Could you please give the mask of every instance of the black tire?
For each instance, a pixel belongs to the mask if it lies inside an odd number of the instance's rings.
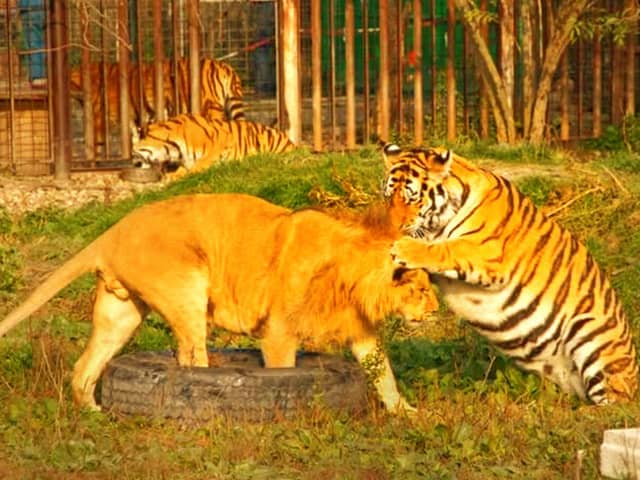
[[[315,405],[359,415],[368,407],[366,377],[358,364],[339,357],[325,354],[303,353],[298,356],[296,368],[267,369],[262,366],[261,353],[256,350],[221,350],[211,352],[211,364],[217,366],[206,368],[181,368],[171,353],[142,352],[120,356],[109,363],[102,379],[101,402],[104,409],[113,413],[132,414],[164,418],[204,421],[218,415],[250,420],[268,420],[280,417],[289,418]]]

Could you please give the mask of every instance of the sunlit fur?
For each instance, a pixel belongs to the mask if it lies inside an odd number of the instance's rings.
[[[200,114],[209,119],[233,119],[238,120],[244,118],[243,92],[240,78],[228,63],[205,58],[200,61]],[[118,121],[120,109],[119,90],[119,65],[115,63],[104,64],[105,77],[103,77],[103,63],[91,63],[88,68],[92,89],[92,103],[97,144],[104,142],[104,126],[103,91],[106,85],[106,99],[109,122],[115,126]],[[129,72],[129,101],[131,121],[135,127],[157,120],[159,116],[155,110],[155,68],[153,63],[143,63],[141,72],[139,63],[132,63]],[[162,65],[165,112],[168,117],[190,110],[191,86],[189,78],[189,60],[182,58],[177,61],[174,74],[171,60],[165,60]],[[80,67],[70,70],[70,84],[72,95],[82,101],[82,74]],[[140,74],[142,78],[142,97],[140,93]],[[142,100],[143,108],[139,108]]]
[[[93,328],[87,348],[75,365],[71,388],[78,404],[96,408],[94,397],[95,385],[106,364],[130,339],[149,309],[160,313],[172,328],[178,344],[178,363],[183,366],[208,366],[206,336],[213,326],[259,338],[266,367],[294,367],[297,348],[301,341],[312,339],[314,343],[349,344],[357,360],[366,366],[373,359],[380,359],[372,381],[386,407],[393,411],[412,409],[398,393],[390,365],[377,340],[376,326],[389,314],[396,314],[412,321],[420,321],[438,306],[427,273],[422,270],[408,270],[395,264],[389,254],[389,247],[400,231],[383,221],[337,219],[325,213],[309,209],[295,212],[254,197],[239,194],[184,195],[144,206],[129,214],[57,270],[0,323],[0,337],[33,313],[65,286],[84,273],[94,271],[98,276],[93,316]]]
[[[598,404],[627,401],[635,395],[638,383],[637,359],[629,324],[622,310],[622,306],[608,280],[585,248],[576,237],[541,212],[507,180],[443,149],[423,149],[403,150],[389,143],[384,149],[386,168],[385,195],[391,199],[391,209],[404,218],[404,230],[414,238],[406,237],[395,243],[392,252],[398,262],[411,268],[421,267],[431,271],[449,306],[524,368],[535,371],[559,384],[566,391],[573,392]]]
[[[207,120],[200,115],[182,114],[166,121],[150,124],[144,133],[145,137],[133,146],[132,159],[135,166],[155,166],[168,173],[170,177],[175,178],[189,171],[199,171],[205,169],[218,162],[230,160],[238,160],[250,155],[266,152],[278,153],[290,151],[295,147],[285,133],[271,127],[247,120],[230,121],[222,120]]]

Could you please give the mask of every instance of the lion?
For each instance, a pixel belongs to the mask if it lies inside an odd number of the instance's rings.
[[[304,340],[348,345],[361,366],[379,359],[372,382],[385,408],[394,413],[414,410],[399,393],[388,359],[381,350],[376,328],[388,314],[397,314],[411,322],[424,320],[438,305],[425,270],[409,270],[395,265],[389,253],[392,242],[400,236],[399,229],[382,216],[370,215],[348,219],[311,209],[294,211],[245,194],[194,194],[152,203],[134,210],[56,270],[0,323],[0,337],[19,324],[80,275],[92,271],[97,274],[92,331],[86,348],[74,366],[71,385],[74,402],[81,406],[99,410],[94,397],[95,386],[106,365],[133,335],[150,309],[157,312],[166,320],[177,340],[177,362],[184,367],[208,367],[206,339],[214,326],[259,338],[265,368],[295,367],[296,349]]]

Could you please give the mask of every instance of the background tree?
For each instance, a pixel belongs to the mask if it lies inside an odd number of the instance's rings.
[[[472,44],[477,53],[479,69],[496,128],[497,141],[511,143],[523,139],[534,143],[543,142],[546,131],[546,117],[554,76],[571,41],[580,36],[587,38],[596,34],[613,33],[615,39],[622,41],[631,28],[637,15],[637,9],[628,7],[635,1],[625,0],[626,8],[616,15],[605,15],[596,7],[596,0],[519,0],[496,0],[492,9],[481,8],[487,4],[479,0],[454,0],[469,31]],[[492,21],[498,24],[500,43],[496,58],[491,53],[483,30]],[[522,97],[519,102],[513,102],[517,79],[514,75],[517,54],[522,66],[521,86]]]

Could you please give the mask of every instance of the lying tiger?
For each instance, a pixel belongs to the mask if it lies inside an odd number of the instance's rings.
[[[199,114],[182,114],[166,121],[150,124],[143,133],[143,138],[134,144],[132,151],[133,166],[145,168],[151,167],[158,168],[171,179],[175,179],[189,172],[195,172],[203,170],[218,162],[232,160],[238,160],[250,155],[266,152],[278,153],[287,152],[295,147],[285,133],[271,127],[247,120],[214,120],[208,121]]]
[[[386,170],[385,195],[391,199],[391,208],[403,216],[399,221],[409,236],[395,242],[392,253],[399,265],[427,269],[443,293],[448,306],[521,366],[553,381],[563,389],[599,404],[630,401],[638,389],[638,364],[630,326],[612,286],[584,246],[576,237],[541,212],[506,179],[478,167],[448,150],[420,148],[405,150],[388,143],[384,148]]]
[[[200,63],[200,114],[209,120],[218,119],[244,119],[243,91],[240,78],[230,65],[224,62],[204,57]],[[119,83],[119,66],[116,62],[104,65],[105,76],[103,81],[103,65],[99,63],[90,63],[88,72],[92,87],[91,101],[93,108],[95,136],[95,144],[104,143],[105,130],[104,125],[103,92],[105,97],[109,122],[115,125],[120,116]],[[153,63],[132,63],[129,72],[129,99],[131,126],[132,132],[139,126],[158,120],[159,116],[155,109],[155,83]],[[165,116],[175,116],[190,109],[191,88],[188,59],[178,59],[176,72],[172,72],[172,61],[168,60],[164,61],[162,66],[165,109]],[[80,68],[73,68],[70,73],[70,85],[72,96],[82,102],[82,72]],[[142,74],[142,98],[139,93],[139,81]]]
[[[108,361],[128,342],[150,309],[160,313],[172,328],[178,344],[177,361],[182,366],[208,367],[206,338],[213,325],[259,338],[265,367],[295,367],[296,347],[305,339],[326,343],[349,344],[358,362],[371,367],[372,382],[385,406],[393,412],[413,409],[399,394],[388,360],[377,341],[376,327],[388,314],[398,314],[411,321],[420,321],[438,306],[426,272],[396,267],[388,253],[391,242],[398,237],[398,229],[385,214],[375,210],[363,218],[335,218],[325,213],[309,209],[296,212],[241,193],[180,196],[136,209],[60,267],[0,323],[0,337],[33,313],[65,286],[85,272],[97,272],[92,334],[85,350],[75,365],[72,383],[73,399],[81,405],[95,409],[94,388]]]

